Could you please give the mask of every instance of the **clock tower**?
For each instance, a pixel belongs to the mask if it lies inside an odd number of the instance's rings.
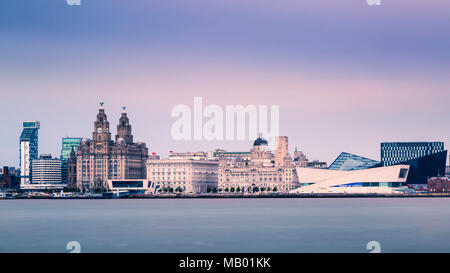
[[[101,102],[100,105],[99,112],[97,116],[97,120],[94,122],[94,126],[93,139],[95,146],[106,146],[110,143],[111,139],[111,134],[109,130],[109,122],[107,121],[107,117],[103,106],[104,102]]]
[[[76,185],[82,192],[91,191],[101,191],[107,189],[107,180],[112,179],[118,180],[129,179],[146,179],[146,161],[148,157],[148,150],[145,143],[141,142],[134,143],[131,128],[127,114],[124,107],[117,129],[116,141],[111,139],[111,133],[109,129],[109,124],[102,102],[100,106],[94,126],[94,130],[92,134],[92,139],[83,139],[80,144],[77,150],[76,169],[78,172],[76,175]]]

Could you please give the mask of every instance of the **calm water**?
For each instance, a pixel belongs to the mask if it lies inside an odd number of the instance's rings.
[[[0,200],[0,252],[68,252],[65,248],[68,241],[79,241],[83,252],[368,252],[365,245],[370,241],[379,241],[383,252],[450,252],[450,198],[387,199],[212,199],[96,200]]]

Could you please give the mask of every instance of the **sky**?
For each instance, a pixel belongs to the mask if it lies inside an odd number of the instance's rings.
[[[225,109],[225,105],[280,105],[280,134],[288,136],[291,154],[296,146],[310,159],[331,162],[343,151],[380,160],[380,141],[444,141],[447,148],[450,138],[450,0],[382,0],[382,6],[369,6],[365,0],[143,0],[81,0],[81,6],[68,6],[65,0],[0,0],[0,165],[17,166],[19,161],[19,138],[23,120],[38,120],[42,123],[39,135],[39,153],[60,154],[62,137],[68,136],[90,138],[100,102],[104,102],[111,128],[114,135],[122,107],[126,105],[135,140],[144,141],[152,152],[167,156],[169,150],[180,152],[206,151],[221,148],[233,151],[249,151],[253,141],[175,141],[171,135],[171,126],[177,120],[169,115],[174,105],[183,104],[193,108],[194,97],[202,96],[204,105],[215,104]]]

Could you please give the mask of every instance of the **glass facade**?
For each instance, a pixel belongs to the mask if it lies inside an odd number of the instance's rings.
[[[76,153],[77,148],[80,144],[82,138],[74,137],[66,137],[62,139],[61,160],[61,173],[63,183],[68,183],[68,160],[70,156],[72,149],[72,147]]]
[[[61,159],[62,160],[68,160],[72,149],[73,147],[75,152],[76,152],[77,148],[82,140],[82,138],[74,137],[66,137],[62,139]]]
[[[351,183],[333,186],[331,187],[390,187],[392,188],[404,186],[403,183],[397,182],[359,182],[357,183]]]
[[[410,169],[407,180],[407,184],[427,184],[427,178],[432,177],[445,176],[445,168],[447,155],[447,151],[444,150],[444,142],[395,142],[393,143],[381,143],[381,158],[383,166],[388,166],[402,164],[410,165]]]
[[[142,188],[143,186],[143,182],[142,180],[140,181],[112,181],[113,188]]]
[[[374,160],[351,154],[344,152],[343,151],[329,167],[329,170],[336,170],[345,171],[360,170],[369,168],[378,167],[380,164],[380,162]]]
[[[422,157],[428,156],[434,154],[444,151],[444,142],[388,142],[390,143],[384,142],[386,143],[381,143],[381,159],[383,166],[387,166],[396,165],[406,161],[416,159]]]

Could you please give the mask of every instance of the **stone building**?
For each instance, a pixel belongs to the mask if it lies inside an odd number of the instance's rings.
[[[109,129],[109,124],[102,102],[94,126],[94,130],[92,134],[92,139],[83,139],[80,144],[76,152],[76,187],[82,191],[94,191],[105,190],[107,179],[142,179],[146,178],[146,161],[148,157],[148,150],[145,143],[141,142],[134,143],[131,126],[124,106],[117,128],[117,132],[114,142],[111,138],[111,133]],[[74,180],[73,176],[70,179]]]
[[[72,190],[78,189],[77,182],[77,173],[76,169],[77,165],[77,158],[76,153],[73,147],[72,146],[71,152],[68,159],[67,164],[68,173],[67,178],[67,187]]]
[[[161,192],[165,191],[189,193],[204,193],[209,191],[207,190],[217,189],[218,167],[218,162],[216,159],[208,158],[206,153],[200,152],[196,153],[171,153],[168,159],[149,159],[147,162],[147,179],[158,185],[159,189]]]
[[[218,186],[220,191],[225,192],[252,192],[259,191],[276,192],[274,191],[283,192],[291,190],[299,186],[295,168],[288,151],[288,141],[287,137],[279,137],[277,143],[277,147],[275,151],[275,155],[270,151],[267,141],[261,137],[254,141],[252,150],[250,152],[250,159],[246,160],[239,157],[231,158],[219,158]]]
[[[431,193],[446,193],[450,192],[450,178],[448,177],[433,177],[428,179],[427,184],[428,191]]]

